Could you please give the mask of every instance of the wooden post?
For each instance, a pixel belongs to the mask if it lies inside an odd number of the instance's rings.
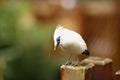
[[[112,60],[108,58],[94,57],[89,57],[84,60],[82,61],[85,62],[94,63],[95,64],[94,71],[94,80],[113,80],[112,71]]]
[[[116,80],[120,80],[120,70],[118,70],[115,74],[115,76]]]
[[[81,63],[81,65],[80,66],[76,66],[68,65],[67,66],[63,65],[60,67],[61,76],[61,80],[93,80],[93,72],[94,64],[90,63]]]

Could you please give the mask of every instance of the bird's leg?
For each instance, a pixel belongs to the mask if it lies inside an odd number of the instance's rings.
[[[68,58],[66,63],[64,64],[66,65],[70,65],[72,63],[70,61],[72,54],[70,54],[69,58]]]
[[[77,60],[74,65],[75,66],[79,66],[80,64],[79,54],[78,56],[77,54]]]

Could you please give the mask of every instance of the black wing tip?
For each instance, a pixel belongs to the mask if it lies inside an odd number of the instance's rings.
[[[86,50],[81,54],[84,54],[88,56],[90,55],[89,51],[87,50]]]

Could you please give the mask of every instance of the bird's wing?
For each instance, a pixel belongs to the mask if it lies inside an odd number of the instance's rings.
[[[83,50],[88,48],[87,47],[87,46],[84,40],[81,35],[73,31],[72,31],[75,36],[76,34],[75,38],[77,39],[75,39],[78,45],[79,44]]]
[[[62,29],[60,32],[61,35],[65,37],[64,38],[71,40],[75,40],[76,42],[76,40],[82,43],[86,43],[85,42],[79,33],[75,32],[71,30],[66,29]]]
[[[60,32],[62,36],[60,37],[63,37],[64,40],[62,42],[63,45],[66,45],[66,43],[71,45],[75,44],[74,43],[79,45],[80,46],[84,49],[87,49],[86,43],[85,42],[79,33],[75,32],[71,30],[65,29],[61,30]]]

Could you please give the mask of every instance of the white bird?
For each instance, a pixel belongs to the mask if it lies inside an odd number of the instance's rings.
[[[55,51],[57,47],[60,46],[65,52],[69,53],[70,56],[69,57],[66,63],[66,65],[67,65],[71,64],[70,59],[72,55],[77,55],[84,54],[89,55],[89,50],[88,52],[87,46],[85,42],[81,36],[81,35],[74,31],[67,29],[60,25],[57,25],[57,26],[54,33],[54,49]],[[76,65],[79,65],[79,58],[78,60]]]

